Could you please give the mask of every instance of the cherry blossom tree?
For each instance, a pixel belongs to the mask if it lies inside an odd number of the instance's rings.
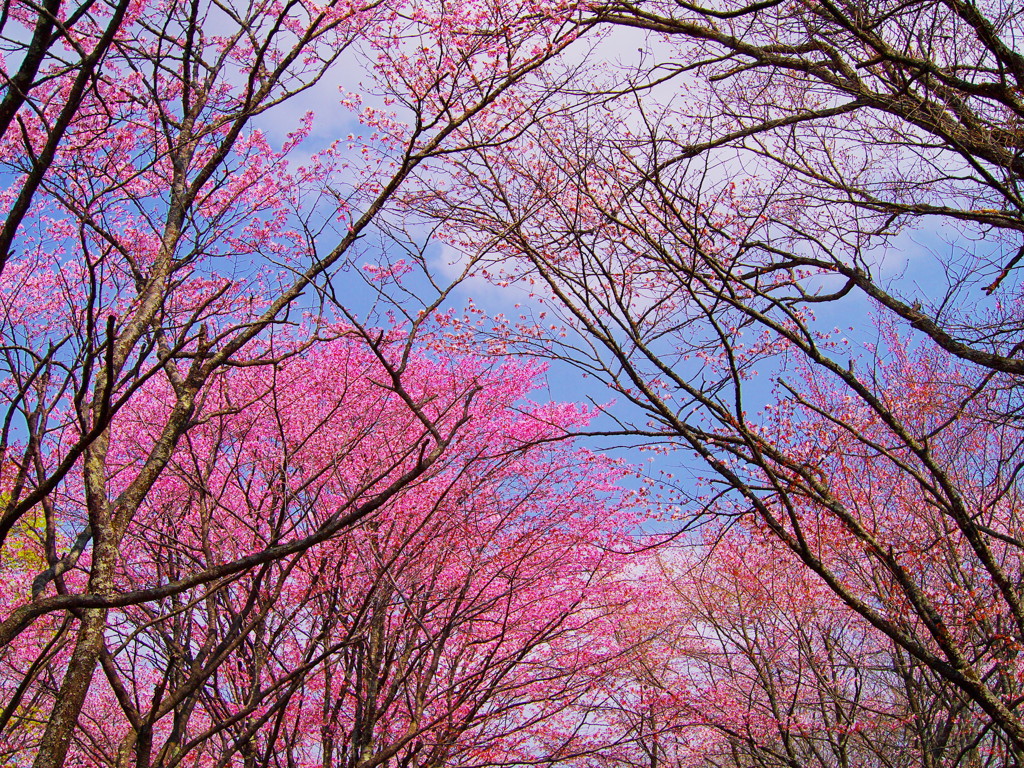
[[[185,672],[174,640],[165,666],[128,639],[126,612],[175,639],[177,611],[208,609],[209,653],[229,655],[272,616],[265,592],[280,592],[301,553],[347,530],[445,466],[485,379],[448,378],[459,387],[443,395],[415,380],[413,351],[450,287],[432,283],[397,306],[388,300],[402,269],[360,273],[359,263],[376,255],[368,236],[387,249],[404,224],[394,204],[411,177],[430,175],[433,158],[502,141],[518,132],[552,86],[533,74],[578,37],[573,5],[302,2],[216,3],[58,2],[7,5],[0,17],[4,95],[0,107],[4,224],[0,239],[2,385],[5,405],[0,447],[3,510],[0,519],[5,597],[0,633],[7,696],[0,721],[19,763],[36,747],[35,766],[60,766],[91,730],[78,722],[127,718],[135,734],[123,746],[142,765],[157,751],[177,755],[176,737],[155,748],[154,722],[171,712],[185,723],[209,671],[201,663]],[[218,408],[245,411],[274,390],[268,382],[246,402],[225,401],[230,370],[269,370],[318,345],[353,334],[362,339],[363,352],[376,360],[377,404],[405,426],[380,432],[402,441],[374,449],[364,434],[339,447],[366,461],[311,512],[310,488],[295,488],[296,499],[280,497],[269,528],[201,494],[202,488],[166,485],[186,470],[177,464]],[[350,73],[354,60],[364,63],[373,104],[362,108],[356,83],[347,83],[334,108],[350,113],[353,135],[325,149],[304,150],[314,117],[288,117],[291,135],[275,139],[267,126],[296,96]],[[239,435],[223,435],[217,456],[225,468],[191,467],[194,482],[236,474],[234,492],[260,480],[253,466],[236,466]],[[141,679],[162,693],[145,706],[120,684],[128,653]],[[201,544],[195,537],[223,511],[241,529]],[[114,694],[91,709],[100,668]],[[258,608],[248,620],[233,614],[243,593]],[[186,526],[194,538],[175,543]],[[312,662],[299,654],[296,670]]]
[[[535,752],[530,730],[567,710],[583,693],[600,654],[589,646],[592,624],[608,613],[615,594],[616,551],[625,551],[630,516],[614,512],[620,468],[557,439],[588,418],[578,407],[517,406],[532,387],[536,370],[513,362],[488,369],[480,359],[415,352],[409,360],[415,375],[406,379],[439,429],[465,425],[443,458],[395,494],[396,480],[426,451],[420,418],[386,385],[388,369],[365,339],[344,336],[280,364],[236,369],[218,382],[125,536],[115,577],[121,594],[208,570],[253,551],[287,550],[247,570],[110,612],[101,658],[103,678],[91,686],[72,741],[71,761],[102,765],[374,765],[394,758],[415,766],[455,760],[477,764],[503,763]],[[154,392],[138,411],[127,407],[112,431],[113,466],[132,466],[150,443],[156,413],[173,406],[172,394]],[[55,704],[42,669],[33,680],[25,668],[5,678],[21,700],[11,724],[46,718]],[[56,649],[62,628],[51,627],[11,653],[12,664],[35,665],[40,637]],[[381,501],[380,510],[339,537],[330,537],[368,495]],[[19,727],[6,748],[15,756],[36,747]],[[87,575],[73,571],[64,575],[70,591]],[[49,657],[63,661],[71,650],[67,643]],[[395,333],[394,347],[401,353],[404,337]],[[467,409],[465,389],[476,392]]]
[[[927,2],[481,2],[48,2],[8,4],[0,16],[0,160],[5,180],[0,255],[3,427],[0,433],[1,746],[14,764],[286,764],[406,765],[719,760],[722,764],[893,761],[899,741],[924,763],[1024,762],[1019,653],[1024,636],[1018,520],[1022,106],[1021,16],[1013,3]],[[694,545],[695,558],[649,570],[662,591],[628,598],[682,612],[652,635],[608,611],[628,595],[611,584],[620,521],[591,513],[612,503],[605,465],[555,445],[570,432],[594,432],[578,412],[525,404],[529,370],[482,360],[470,325],[444,309],[452,289],[425,257],[428,224],[467,256],[465,271],[529,287],[545,321],[499,326],[493,348],[565,360],[615,393],[598,433],[679,456],[702,485],[676,489],[687,526],[713,518],[721,542]],[[352,135],[323,147],[314,115],[282,117],[289,104],[339,78]],[[599,57],[626,27],[646,35],[639,51],[608,66]],[[892,264],[915,233],[931,247],[896,278]],[[795,586],[785,599],[763,587],[769,577]]]
[[[1012,748],[984,714],[949,683],[910,656],[848,607],[768,531],[736,526],[729,530],[705,530],[702,540],[653,557],[628,622],[620,632],[621,642],[631,648],[629,664],[621,665],[601,720],[608,741],[617,745],[595,761],[607,765],[689,765],[830,766],[1003,765],[1014,761]]]
[[[499,282],[526,285],[543,301],[557,332],[545,338],[531,322],[522,328],[521,351],[565,360],[615,392],[605,437],[628,438],[671,455],[704,484],[701,490],[679,485],[679,514],[690,526],[708,518],[769,532],[847,607],[892,642],[891,657],[982,722],[1007,762],[1019,763],[1024,737],[1013,659],[1022,640],[1018,519],[1020,324],[1020,15],[1011,5],[996,3],[612,3],[592,7],[595,20],[645,32],[644,47],[624,63],[587,62],[588,84],[602,99],[534,122],[510,152],[482,151],[451,162],[460,184],[422,207],[445,225],[447,237]]]

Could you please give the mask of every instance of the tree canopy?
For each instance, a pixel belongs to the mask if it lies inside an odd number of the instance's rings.
[[[1018,766],[1024,763],[1024,525],[1020,493],[1024,221],[1024,16],[1015,2],[946,0],[607,1],[370,0],[366,2],[17,0],[0,12],[0,392],[0,752],[10,766],[264,767],[617,766]]]

